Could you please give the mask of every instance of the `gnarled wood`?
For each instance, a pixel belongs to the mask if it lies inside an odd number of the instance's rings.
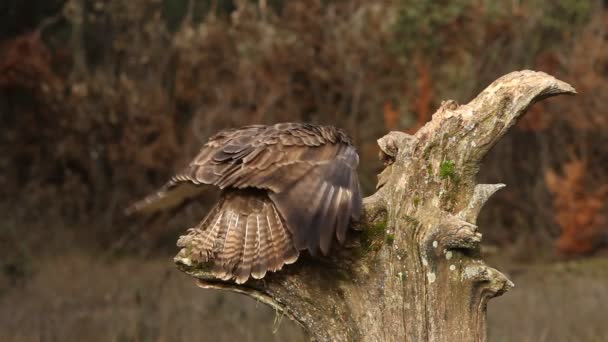
[[[335,249],[329,258],[303,258],[278,273],[268,274],[265,279],[239,285],[214,279],[203,269],[189,262],[188,249],[183,249],[175,260],[180,269],[198,279],[199,286],[243,293],[270,305],[301,324],[316,341],[486,341],[486,305],[488,300],[507,291],[513,284],[500,272],[485,265],[478,254],[481,235],[476,225],[477,215],[488,198],[504,185],[476,184],[479,162],[534,101],[555,95],[576,93],[573,87],[542,72],[520,71],[499,78],[467,105],[459,105],[452,101],[445,101],[431,120],[413,136],[393,131],[378,141],[386,168],[379,177],[379,188],[375,194],[365,199],[363,220],[349,237],[356,247]]]

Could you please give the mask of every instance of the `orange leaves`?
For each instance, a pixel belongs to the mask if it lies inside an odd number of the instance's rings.
[[[54,82],[58,80],[51,68],[51,63],[52,57],[50,52],[42,41],[38,31],[28,33],[24,34],[0,44],[0,88],[7,88],[14,87],[38,91],[40,86],[46,83]]]
[[[608,224],[605,207],[608,196],[608,183],[594,189],[587,189],[584,182],[588,176],[588,165],[586,160],[580,159],[575,159],[565,164],[562,170],[563,176],[550,169],[545,172],[545,183],[554,197],[553,202],[556,223],[561,227],[561,234],[556,244],[559,251],[569,255],[579,255],[591,253],[600,246],[601,236],[608,234]]]
[[[523,118],[517,123],[517,127],[525,131],[538,132],[543,131],[547,129],[550,123],[547,113],[544,109],[545,107],[542,103],[538,103],[531,107]]]
[[[418,89],[417,97],[414,103],[416,111],[416,125],[413,129],[413,131],[417,131],[421,127],[430,120],[431,110],[431,103],[433,95],[433,85],[431,77],[431,67],[429,63],[429,59],[426,59],[421,53],[417,53],[415,57],[415,65],[418,77],[416,84]]]
[[[429,59],[425,58],[419,50],[414,57],[414,63],[416,70],[417,78],[416,83],[417,91],[415,95],[414,104],[416,119],[415,125],[407,130],[408,133],[414,133],[431,119],[431,106],[434,93],[431,72],[431,68]]]
[[[415,111],[415,123],[405,131],[409,133],[414,133],[431,119],[431,107],[434,94],[434,91],[430,61],[424,57],[420,51],[414,56],[414,64],[416,71],[416,91],[412,93],[406,91],[406,97],[413,97],[412,106]],[[399,125],[400,115],[398,108],[395,108],[392,102],[386,101],[383,107],[383,113],[385,128],[388,130],[397,130]]]
[[[399,118],[399,113],[394,107],[392,103],[388,101],[387,100],[384,104],[383,109],[383,113],[385,128],[389,131],[397,130]]]

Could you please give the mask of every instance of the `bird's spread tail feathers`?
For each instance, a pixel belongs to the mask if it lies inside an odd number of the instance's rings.
[[[222,193],[220,200],[199,225],[189,230],[188,234],[181,237],[178,243],[179,247],[188,247],[190,258],[209,265],[214,276],[224,280],[234,279],[238,283],[244,283],[250,276],[256,279],[264,277],[267,271],[279,271],[283,265],[295,262],[299,255],[293,244],[291,235],[274,204],[268,197],[265,191],[246,189],[248,190],[229,190]]]

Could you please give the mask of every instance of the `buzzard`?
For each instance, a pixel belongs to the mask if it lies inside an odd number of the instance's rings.
[[[132,205],[126,212],[150,212],[179,205],[188,199],[200,195],[203,185],[212,185],[222,189],[219,201],[201,222],[178,241],[180,247],[188,246],[195,261],[207,264],[215,277],[225,280],[233,279],[238,283],[244,283],[250,276],[259,280],[269,271],[279,271],[283,265],[295,262],[303,249],[314,255],[327,255],[334,239],[343,244],[350,219],[357,220],[361,210],[361,194],[356,170],[359,159],[351,140],[343,130],[330,126],[295,123],[280,123],[270,126],[256,125],[224,130],[211,137],[191,163],[157,192]]]

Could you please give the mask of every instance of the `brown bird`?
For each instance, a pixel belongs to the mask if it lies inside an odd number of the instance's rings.
[[[178,246],[190,248],[191,255],[197,262],[208,263],[214,276],[225,280],[234,279],[238,283],[243,283],[251,276],[257,279],[264,277],[267,271],[279,271],[283,265],[295,262],[301,250],[307,250],[313,255],[327,255],[334,239],[343,244],[350,219],[357,220],[361,210],[361,195],[356,170],[359,159],[351,140],[343,130],[330,126],[294,123],[281,123],[270,126],[256,125],[222,131],[211,137],[197,156],[184,171],[176,175],[158,192],[136,203],[127,212],[150,212],[176,206],[200,194],[204,184],[213,185],[222,189],[220,199],[203,221],[178,240]]]

